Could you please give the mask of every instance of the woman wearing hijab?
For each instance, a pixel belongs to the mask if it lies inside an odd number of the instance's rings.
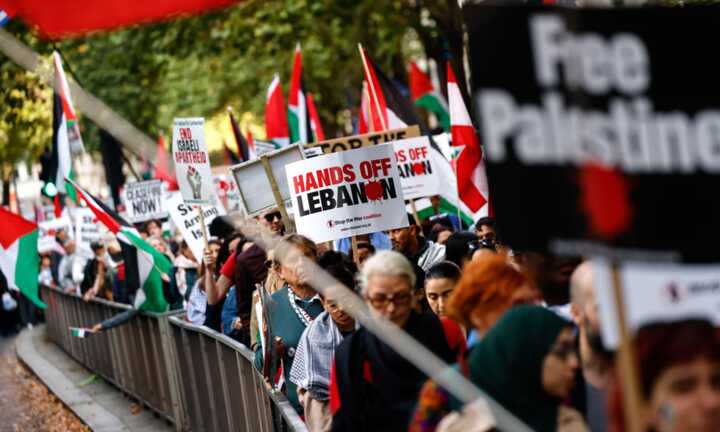
[[[570,324],[550,310],[536,306],[523,305],[510,309],[470,352],[465,363],[460,366],[471,381],[533,430],[541,432],[558,430],[558,411],[561,403],[568,395],[574,382],[578,361]],[[435,431],[441,419],[452,410],[460,409],[460,403],[449,395],[445,390],[430,381],[424,385],[409,431]]]

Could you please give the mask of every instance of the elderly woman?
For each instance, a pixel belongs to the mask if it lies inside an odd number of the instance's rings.
[[[710,322],[699,320],[687,320],[678,322],[650,324],[640,329],[635,338],[636,355],[640,378],[640,389],[646,408],[644,415],[645,430],[657,432],[701,432],[720,431],[720,338],[717,331]],[[616,388],[610,402],[612,415],[611,420],[614,424],[614,431],[624,431],[621,389]]]
[[[333,417],[332,431],[393,431],[406,430],[411,411],[417,399],[417,394],[427,377],[393,349],[364,328],[360,328],[354,333],[346,337],[337,349],[330,388],[330,406]],[[360,285],[364,299],[373,315],[385,318],[401,328],[420,343],[447,362],[454,361],[454,355],[448,345],[443,327],[435,314],[420,314],[414,311],[414,301],[415,273],[409,261],[400,252],[380,251],[365,262],[360,275]]]

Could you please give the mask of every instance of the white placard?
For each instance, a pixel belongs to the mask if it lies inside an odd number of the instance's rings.
[[[204,242],[200,226],[199,215],[196,207],[185,204],[180,193],[174,192],[166,196],[166,202],[169,215],[173,222],[180,232],[198,262],[202,262],[204,245]],[[212,205],[210,206],[202,206],[205,224],[207,229],[212,221],[218,216],[226,214],[225,209],[219,205]],[[210,237],[210,233],[206,231],[206,235]]]
[[[429,138],[424,137],[410,138],[392,142],[397,161],[398,169],[401,179],[403,195],[406,200],[421,198],[441,194],[441,188],[440,179],[435,167],[435,163],[432,158]]]
[[[238,187],[242,204],[246,213],[251,216],[259,214],[267,210],[277,207],[271,187],[260,158],[230,167]],[[298,143],[266,154],[269,163],[281,196],[287,207],[289,207],[290,196],[285,169],[287,165],[297,161],[303,160],[303,155]]]
[[[173,125],[173,160],[175,164],[176,177],[183,200],[188,204],[194,204],[211,205],[216,204],[208,153],[205,143],[204,126],[204,118],[175,118]]]
[[[43,253],[52,251],[56,246],[56,235],[59,230],[63,229],[68,233],[68,237],[72,238],[74,235],[72,228],[72,224],[67,216],[64,215],[60,218],[47,220],[38,223],[38,253]]]
[[[706,319],[716,325],[720,325],[720,264],[697,265],[657,263],[625,263],[620,266],[620,276],[627,324],[631,334],[643,325],[655,322],[667,322],[695,318]],[[620,339],[610,268],[605,260],[593,260],[594,281],[597,292],[602,330],[603,342],[609,348],[618,348]]]
[[[286,167],[287,179],[290,188],[297,231],[318,243],[358,235],[407,226],[408,222],[400,178],[394,156],[392,143],[329,154],[290,164]]]
[[[126,215],[130,222],[135,223],[142,222],[153,219],[159,219],[167,217],[167,212],[164,201],[164,187],[161,180],[147,180],[149,181],[135,182],[126,184],[123,191],[123,200],[125,204]]]
[[[74,213],[75,219],[75,233],[76,249],[77,253],[86,258],[92,258],[94,254],[91,248],[91,243],[100,239],[103,233],[101,229],[102,224],[98,221],[91,209],[84,207],[78,207]]]

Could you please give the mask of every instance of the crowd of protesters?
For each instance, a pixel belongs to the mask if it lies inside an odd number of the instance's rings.
[[[181,237],[170,235],[157,220],[140,226],[141,236],[173,262],[173,271],[163,279],[165,297],[171,309],[184,310],[185,320],[225,334],[255,351],[255,366],[269,385],[281,390],[312,431],[492,431],[497,425],[492,413],[482,401],[465,407],[451,392],[432,380],[379,337],[363,327],[335,301],[325,297],[311,286],[311,261],[363,299],[371,315],[389,320],[463,375],[531,429],[539,431],[624,431],[623,396],[613,352],[603,345],[593,266],[585,260],[552,258],[513,250],[503,244],[492,218],[483,218],[468,228],[456,215],[438,214],[422,220],[408,214],[409,227],[358,237],[319,245],[298,234],[285,234],[279,210],[270,210],[255,219],[281,241],[268,251],[236,230],[226,219],[216,218],[210,226],[211,239],[199,261]],[[690,320],[643,327],[635,336],[642,397],[647,408],[641,417],[648,431],[720,431],[720,338],[710,322]],[[57,235],[58,248],[42,256],[39,283],[89,299],[99,298],[132,305],[138,287],[126,286],[120,245],[113,238],[91,244],[92,257],[77,254],[75,241],[62,232]],[[30,303],[12,294],[19,303],[10,313],[6,286],[0,276],[4,304],[0,324],[4,336],[14,329],[20,313],[24,325],[33,325],[36,313]],[[95,326],[97,332],[123,323],[137,312],[133,310]]]

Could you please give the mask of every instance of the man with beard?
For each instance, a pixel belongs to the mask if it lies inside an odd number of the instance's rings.
[[[592,266],[589,261],[585,261],[576,268],[570,277],[571,315],[579,331],[579,350],[585,386],[575,386],[585,396],[579,395],[579,405],[585,405],[584,410],[587,422],[592,431],[603,431],[607,429],[605,401],[608,383],[612,374],[612,354],[604,348],[600,333],[600,320]]]

